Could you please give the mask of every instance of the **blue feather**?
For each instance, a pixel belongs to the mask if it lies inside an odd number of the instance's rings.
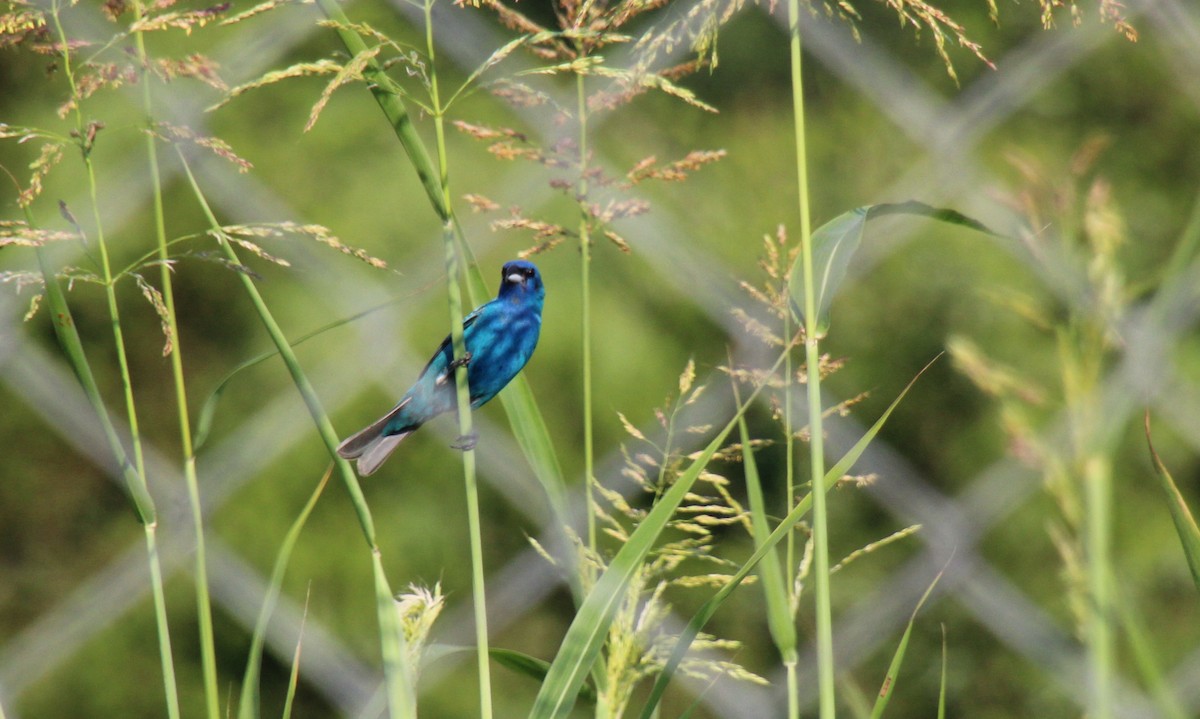
[[[465,349],[469,356],[467,371],[472,408],[478,408],[498,394],[527,364],[538,342],[545,291],[537,267],[525,260],[514,260],[503,265],[500,289],[497,298],[477,308],[466,317],[463,324]],[[338,448],[338,454],[347,459],[357,459],[358,472],[364,476],[373,473],[405,437],[436,416],[457,409],[454,371],[449,369],[453,361],[451,338],[447,337],[426,365],[417,380],[396,405],[383,417],[345,440]]]

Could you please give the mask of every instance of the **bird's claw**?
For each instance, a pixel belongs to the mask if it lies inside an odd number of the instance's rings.
[[[471,352],[467,351],[462,357],[451,361],[447,368],[448,371],[453,371],[460,367],[468,366],[472,358]]]
[[[469,434],[459,436],[450,446],[461,451],[471,451],[476,447],[479,436],[477,432],[473,432]]]

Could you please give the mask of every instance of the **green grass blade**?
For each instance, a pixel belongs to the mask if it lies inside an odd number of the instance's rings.
[[[565,523],[567,515],[565,483],[560,463],[544,419],[525,375],[521,373],[500,393],[499,398],[508,417],[515,438],[543,489],[561,525]],[[492,296],[473,252],[466,241],[459,224],[456,219],[455,228],[459,249],[463,256],[467,292],[472,304],[477,306]]]
[[[491,648],[489,652],[491,659],[502,666],[540,682],[544,681],[550,667],[550,663],[544,660],[514,650],[498,648]],[[597,697],[595,689],[591,684],[585,682],[579,692],[579,698],[589,703],[595,703]]]
[[[402,98],[402,91],[373,56],[365,64],[362,74],[370,90],[404,148],[423,187],[440,219],[447,221],[451,219],[452,212],[444,200],[442,187],[430,155],[415,128]],[[349,27],[350,23],[336,0],[317,0],[317,4],[329,20],[333,21],[335,30],[352,58],[358,57],[369,50],[361,36]]]
[[[1188,714],[1171,688],[1171,684],[1163,671],[1149,635],[1132,603],[1118,592],[1114,605],[1118,622],[1126,637],[1130,651],[1128,655],[1158,708],[1161,716],[1167,719],[1187,719]]]
[[[628,585],[678,506],[687,494],[713,455],[721,446],[745,411],[761,391],[759,386],[749,397],[746,405],[739,406],[735,415],[657,501],[616,555],[579,607],[537,696],[529,719],[560,719],[570,712],[585,678],[597,657],[617,609],[623,598]],[[782,355],[770,372],[775,372],[783,361]]]
[[[278,349],[264,352],[239,364],[223,377],[203,404],[197,420],[194,438],[194,447],[197,452],[209,437],[219,401],[234,378],[247,369],[279,355]],[[354,321],[393,304],[397,300],[391,300],[327,324],[289,341],[290,346],[295,347],[310,339]]]
[[[349,464],[336,453],[339,439],[315,391],[303,370],[293,350],[251,278],[244,273],[237,273],[255,310],[276,347],[301,397],[349,495],[365,539],[371,551],[388,703],[394,718],[405,719],[416,716],[416,701],[412,670],[404,659],[393,597],[384,572],[372,517],[358,480]],[[212,211],[183,153],[179,150],[178,155],[195,196],[219,242],[221,250],[231,262],[241,267],[240,258],[222,233],[220,224]]]
[[[1147,444],[1163,491],[1196,586],[1200,591],[1200,530],[1191,512],[1171,475],[1152,444],[1150,429],[1150,417],[1148,409],[1144,418]]]
[[[453,221],[459,249],[463,253],[469,298],[475,307],[490,297],[483,278],[451,208],[445,198],[438,172],[406,109],[400,90],[375,59],[371,57],[362,71],[369,88],[408,156],[437,215],[443,222]],[[513,380],[499,396],[508,416],[518,443],[546,492],[552,505],[559,517],[565,516],[565,495],[563,475],[544,420],[523,374]],[[364,39],[348,27],[350,23],[335,0],[317,0],[319,7],[336,25],[335,29],[350,55],[355,58],[367,49]]]
[[[946,705],[947,669],[947,659],[948,655],[945,623],[941,624],[942,636],[942,656],[937,719],[945,719]]]
[[[286,534],[279,548],[270,579],[269,587],[254,628],[251,645],[243,679],[238,715],[238,719],[256,719],[260,714],[260,681],[261,663],[267,626],[278,600],[287,566],[301,531],[332,475],[332,463],[324,474],[314,491]]]
[[[585,678],[598,655],[615,613],[631,580],[667,523],[704,468],[732,429],[734,422],[730,422],[709,444],[701,454],[661,497],[611,562],[577,611],[537,696],[530,719],[559,719],[569,714]]]
[[[871,714],[871,719],[880,719],[892,695],[908,644],[917,614],[932,592],[945,571],[944,569],[937,574],[916,605],[895,652]]]
[[[140,521],[144,524],[152,524],[156,519],[155,505],[145,483],[137,473],[119,437],[100,392],[84,350],[74,319],[59,282],[50,268],[43,249],[39,247],[35,252],[43,278],[47,303],[56,337],[61,348],[95,412],[122,475]]]
[[[886,203],[859,207],[837,216],[814,231],[812,236],[813,278],[818,317],[818,330],[822,335],[829,329],[829,311],[833,298],[845,276],[848,266],[864,235],[868,221],[882,216],[899,215],[930,219],[993,235],[997,234],[981,223],[954,210],[934,207],[917,201],[899,203]],[[797,312],[803,321],[805,282],[798,259],[790,274],[790,289]]]
[[[684,629],[676,643],[669,658],[654,684],[641,713],[641,719],[652,719],[654,711],[674,674],[691,644],[727,597],[733,593],[773,547],[787,537],[789,530],[811,510],[813,499],[811,493],[801,499],[734,575],[709,599],[703,604]],[[932,365],[932,361],[917,374],[864,435],[826,474],[821,483],[821,490],[826,492],[834,486],[860,458],[896,408],[921,376]]]
[[[771,547],[760,564],[758,571],[761,581],[767,610],[768,630],[785,664],[793,664],[798,660],[796,631],[790,607],[789,594],[776,547]],[[751,524],[755,547],[762,547],[770,533],[767,517],[767,512],[756,462],[752,448],[748,429],[743,415],[738,420],[747,493],[751,510]],[[737,397],[736,382],[733,389]]]
[[[306,597],[300,628],[292,663],[282,716],[283,719],[290,719],[292,712],[295,696],[298,686],[300,662],[302,649],[304,628],[305,628],[309,606],[309,593]],[[330,473],[326,473],[327,480]]]

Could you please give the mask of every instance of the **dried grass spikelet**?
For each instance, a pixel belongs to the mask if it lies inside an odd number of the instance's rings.
[[[383,260],[375,257],[363,250],[345,244],[326,227],[316,224],[304,224],[287,221],[274,223],[255,223],[224,226],[220,230],[220,235],[244,247],[261,258],[285,266],[291,266],[286,260],[272,256],[248,238],[282,238],[290,236],[297,236],[311,239],[347,255],[364,262],[377,269],[387,269],[387,263]]]
[[[151,60],[150,67],[151,71],[161,79],[168,82],[180,78],[188,78],[195,79],[207,85],[223,92],[229,90],[227,86],[217,73],[217,63],[201,53],[193,53],[181,58],[160,58]]]
[[[169,356],[173,350],[175,343],[174,333],[171,328],[170,315],[165,304],[162,293],[139,274],[133,273],[136,282],[144,297],[150,304],[160,319],[161,330],[164,336],[163,357]]]
[[[223,106],[235,98],[251,90],[267,86],[287,79],[320,76],[335,74],[341,71],[343,66],[335,61],[327,59],[321,59],[314,62],[297,63],[287,68],[266,73],[255,80],[239,85],[230,90],[222,100],[208,107],[206,111],[212,111]]]
[[[168,142],[191,145],[205,149],[235,165],[240,173],[245,173],[254,167],[252,163],[236,154],[228,143],[216,137],[198,135],[189,128],[172,124],[167,122],[157,122],[150,131],[154,135]]]
[[[63,147],[61,142],[48,142],[43,144],[38,157],[29,166],[32,171],[28,186],[20,191],[18,198],[18,205],[23,208],[28,208],[41,193],[43,188],[43,182],[50,172],[63,158]]]
[[[155,12],[173,4],[173,2],[164,3],[160,1],[151,5],[148,13],[130,25],[128,29],[129,34],[159,31],[170,29],[182,29],[189,35],[194,28],[201,27],[223,15],[230,7],[232,3],[225,2],[205,8],[187,11],[177,11]]]

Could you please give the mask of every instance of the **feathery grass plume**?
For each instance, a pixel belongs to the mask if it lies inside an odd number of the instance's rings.
[[[788,344],[783,337],[779,327],[790,327],[791,299],[788,284],[788,273],[799,253],[799,245],[789,248],[788,233],[784,226],[779,224],[774,235],[763,235],[763,252],[757,263],[762,275],[757,284],[744,280],[739,280],[739,286],[753,302],[752,308],[735,307],[730,310],[731,315],[741,324],[744,332],[773,351]],[[765,384],[775,390],[784,390],[787,384],[784,377],[766,375],[762,368],[728,366],[720,369],[740,383],[754,386]],[[852,407],[869,397],[865,391],[822,410],[822,416],[846,416]],[[821,380],[832,375],[845,365],[846,359],[823,354],[819,358],[819,369]],[[785,419],[785,401],[779,391],[767,395],[774,419],[780,423]],[[792,379],[802,385],[808,382],[808,368],[802,365],[794,371]],[[790,348],[798,347],[802,341],[803,327],[796,327],[797,334],[791,338]],[[793,428],[794,436],[808,440],[807,427]]]
[[[622,105],[647,89],[657,89],[705,109],[712,109],[675,81],[687,73],[677,68],[667,75],[642,67],[636,70],[612,66],[604,52],[610,46],[634,42],[634,38],[619,31],[635,19],[659,9],[664,2],[557,2],[555,12],[558,28],[547,27],[500,0],[486,0],[476,5],[494,13],[501,24],[522,34],[493,54],[472,76],[472,81],[522,49],[533,55],[536,65],[484,83],[495,96],[521,107],[545,105],[550,96],[527,83],[535,77],[567,73],[599,81],[581,95],[581,105],[573,110],[555,106],[554,112],[562,122],[572,118],[586,128],[585,114]],[[550,186],[573,199],[579,208],[584,225],[575,236],[589,239],[596,234],[605,238],[621,253],[630,253],[633,244],[613,223],[648,211],[644,201],[621,196],[621,192],[646,179],[676,181],[725,155],[724,150],[694,151],[681,160],[659,166],[655,160],[632,167],[623,177],[611,177],[592,164],[585,149],[587,138],[559,141],[548,147],[534,146],[524,134],[507,128],[491,128],[458,121],[454,126],[470,136],[490,143],[488,151],[499,159],[529,161],[551,170]],[[550,223],[526,217],[519,207],[512,211],[521,221],[492,223],[493,230],[528,229],[538,232]],[[530,255],[551,250],[565,239],[542,236],[538,245],[524,251]],[[563,178],[558,170],[575,172]]]
[[[668,524],[670,537],[651,550],[630,581],[607,634],[602,664],[605,681],[601,683],[600,705],[606,707],[609,716],[622,716],[637,686],[645,679],[655,677],[663,668],[678,637],[663,631],[661,624],[669,612],[668,594],[673,590],[720,587],[729,580],[731,563],[714,555],[715,530],[732,525],[748,526],[749,514],[728,489],[728,479],[705,470],[698,480],[706,489],[692,488]],[[653,502],[667,490],[689,461],[690,454],[678,444],[679,435],[707,429],[693,424],[685,411],[702,395],[705,386],[695,386],[695,364],[690,360],[679,378],[677,398],[654,412],[665,435],[661,441],[653,439],[618,412],[618,418],[634,446],[623,445],[624,466],[620,475],[633,485],[633,495],[596,482],[595,492],[600,499],[593,507],[603,534],[622,544],[627,541],[647,513],[640,506],[643,496]],[[702,652],[685,660],[680,669],[690,676],[711,680],[719,675],[760,684],[766,681],[722,656],[741,647],[739,643],[702,634],[694,646]],[[606,566],[603,553],[592,551],[576,536],[577,551],[596,571],[582,573],[587,578],[599,576]]]
[[[263,259],[287,267],[291,265],[287,260],[271,255],[249,238],[280,239],[291,237],[298,237],[310,239],[363,262],[377,269],[387,269],[387,262],[371,255],[364,250],[346,245],[326,227],[317,224],[283,221],[271,223],[252,223],[221,226],[219,234],[210,230],[209,235],[227,238]]]
[[[209,151],[217,156],[230,162],[236,167],[239,173],[245,173],[254,167],[252,163],[236,154],[228,143],[216,137],[198,135],[191,129],[164,121],[160,121],[147,131],[161,140],[172,143],[193,145]]]
[[[1044,299],[1030,311],[1028,299],[1021,316],[1039,318],[1067,315],[1050,329],[1059,351],[1057,387],[1029,392],[1046,381],[1027,382],[1019,371],[996,365],[971,343],[958,339],[950,345],[958,366],[978,386],[998,399],[1003,425],[1017,454],[1041,473],[1046,490],[1058,507],[1058,516],[1048,523],[1047,531],[1058,554],[1066,604],[1075,620],[1075,629],[1088,650],[1091,680],[1098,689],[1090,698],[1089,713],[1110,717],[1114,701],[1112,685],[1116,649],[1113,628],[1115,593],[1112,559],[1113,465],[1119,428],[1107,426],[1110,419],[1103,406],[1104,376],[1124,342],[1118,328],[1133,292],[1126,280],[1119,254],[1127,233],[1107,182],[1092,169],[1107,140],[1101,136],[1083,144],[1065,169],[1050,172],[1034,159],[1017,155],[1011,159],[1023,181],[1023,189],[1006,199],[1025,219],[1028,227],[1020,234],[1029,255],[1075,299],[1065,310],[1054,300]],[[1047,433],[1041,404],[1064,407],[1064,435]],[[1032,321],[1035,328],[1044,329],[1043,321]]]

